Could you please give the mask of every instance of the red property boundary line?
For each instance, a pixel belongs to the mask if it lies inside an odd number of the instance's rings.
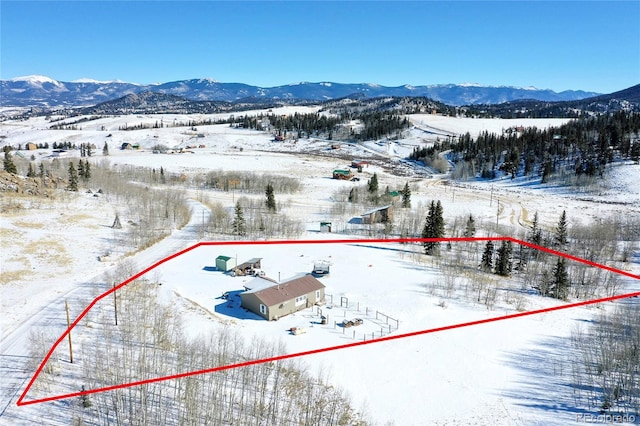
[[[60,395],[39,399],[24,401],[26,395],[57,347],[90,310],[101,300],[157,267],[167,262],[199,247],[206,246],[247,245],[304,244],[345,244],[368,243],[406,243],[508,241],[581,263],[635,279],[640,280],[640,276],[548,248],[510,237],[473,237],[471,238],[417,238],[361,239],[311,240],[234,241],[201,242],[182,250],[155,263],[94,299],[72,323],[53,345],[29,382],[17,402],[17,406],[24,406],[124,388],[187,377],[282,360],[376,343],[488,323],[549,312],[573,308],[633,297],[640,296],[640,292],[631,293],[561,305],[554,307],[522,312],[491,318],[456,324],[414,332],[383,337],[373,340],[357,342],[272,357],[188,372],[167,376]]]

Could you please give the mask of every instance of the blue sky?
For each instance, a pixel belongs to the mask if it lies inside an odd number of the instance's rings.
[[[490,85],[531,86],[556,90],[578,89],[608,93],[640,83],[640,1],[586,1],[439,2],[431,1],[395,2],[334,1],[330,2],[261,1],[257,2],[169,1],[120,2],[114,1],[2,1],[0,5],[0,78],[5,79],[38,73],[64,82],[84,78],[149,83],[208,77],[224,82],[238,82],[267,87],[303,81],[329,81],[345,83],[371,82],[389,86],[471,82]]]

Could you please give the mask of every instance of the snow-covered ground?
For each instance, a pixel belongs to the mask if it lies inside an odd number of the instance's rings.
[[[56,142],[95,143],[94,161],[102,161],[102,145],[109,142],[109,163],[148,166],[191,175],[212,170],[240,170],[296,176],[302,183],[302,192],[275,198],[289,203],[284,212],[306,224],[304,239],[344,237],[319,233],[319,223],[331,206],[334,191],[357,184],[330,179],[332,169],[348,167],[351,158],[367,158],[374,154],[381,161],[363,169],[363,180],[378,172],[381,188],[399,189],[410,180],[414,207],[437,198],[442,201],[446,221],[472,213],[478,222],[497,223],[515,236],[527,228],[537,210],[542,226],[553,227],[564,209],[572,223],[585,223],[612,215],[640,212],[640,166],[628,164],[614,167],[607,191],[580,195],[558,188],[507,179],[491,182],[451,183],[439,176],[429,178],[397,176],[392,170],[413,146],[463,132],[500,131],[506,127],[559,124],[550,120],[476,120],[423,115],[411,117],[416,127],[406,140],[343,146],[338,150],[330,150],[331,141],[301,139],[297,142],[273,143],[271,134],[222,126],[198,126],[199,138],[188,127],[119,131],[118,126],[155,122],[159,117],[120,117],[82,123],[83,130],[54,132],[43,118],[0,123],[1,144],[52,143]],[[513,313],[517,308],[501,298],[493,310],[461,299],[443,300],[427,290],[443,277],[435,265],[416,263],[401,247],[381,244],[292,244],[288,245],[200,247],[149,272],[161,279],[164,298],[184,307],[193,334],[227,322],[248,336],[257,335],[285,342],[289,353],[353,342],[381,329],[370,313],[376,310],[401,321],[390,336]],[[304,357],[311,369],[323,367],[331,372],[331,382],[348,390],[357,408],[361,408],[378,424],[415,425],[435,424],[442,425],[565,425],[576,421],[567,371],[562,371],[572,329],[591,320],[599,308],[583,307],[361,346]],[[86,194],[70,194],[53,201],[40,201],[25,209],[2,214],[0,232],[2,243],[1,323],[0,376],[9,377],[0,388],[0,424],[26,424],[36,418],[43,424],[59,424],[47,403],[18,408],[15,403],[31,373],[18,360],[27,355],[29,329],[50,328],[60,335],[65,326],[64,301],[70,299],[72,314],[77,315],[98,291],[92,283],[101,282],[101,274],[117,265],[97,260],[114,236],[111,227],[116,206]],[[321,279],[334,299],[322,312],[330,317],[327,325],[316,324],[319,315],[311,309],[268,323],[238,308],[236,297],[228,301],[218,298],[225,291],[239,291],[249,278],[227,276],[211,269],[220,254],[237,257],[239,261],[261,256],[267,276],[284,279],[310,271],[314,261],[321,259],[331,261],[331,275]],[[192,224],[132,258],[139,270],[198,241],[197,228],[207,209],[194,201]],[[181,154],[153,154],[150,149],[159,142],[171,148],[197,144],[207,145]],[[239,194],[206,190],[207,195],[230,208]],[[556,301],[527,295],[527,310],[552,306]],[[332,322],[359,317],[364,319],[364,325],[344,331]],[[308,333],[294,337],[286,331],[293,326],[307,326]],[[140,143],[141,151],[118,150],[123,142]],[[624,279],[630,291],[638,291],[637,281]],[[52,150],[37,150],[34,156],[47,159]],[[339,306],[339,297],[349,297],[350,309]],[[640,264],[629,264],[629,272],[640,274]],[[165,122],[190,118],[165,116]]]

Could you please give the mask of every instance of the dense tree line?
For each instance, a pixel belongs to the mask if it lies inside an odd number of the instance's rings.
[[[467,133],[454,140],[443,141],[426,148],[416,148],[410,156],[411,159],[427,162],[445,151],[450,150],[449,159],[457,165],[453,177],[468,178],[477,176],[490,179],[496,177],[500,171],[513,177],[519,176],[540,176],[543,183],[555,177],[567,176],[595,178],[603,176],[607,165],[618,159],[625,159],[640,162],[640,113],[616,112],[616,113],[575,120],[559,127],[551,127],[547,129],[527,128],[519,135],[515,132],[506,132],[499,134],[484,132],[474,139]]]
[[[364,127],[360,132],[353,134],[354,138],[361,141],[368,140],[377,140],[410,127],[410,121],[406,118],[394,113],[384,112],[374,112],[357,116],[356,119],[360,121]]]
[[[383,138],[410,127],[410,123],[408,119],[393,111],[368,111],[360,113],[345,113],[338,115],[330,115],[315,113],[296,113],[288,115],[281,115],[271,114],[252,116],[246,116],[236,119],[230,119],[230,125],[237,125],[251,129],[264,130],[265,120],[269,120],[269,124],[278,135],[287,136],[292,134],[296,137],[309,137],[313,136],[326,138],[332,140],[373,140]],[[346,123],[354,121],[361,125],[361,129],[341,132],[341,127]]]

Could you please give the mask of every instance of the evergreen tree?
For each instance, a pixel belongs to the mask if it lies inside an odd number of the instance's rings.
[[[481,264],[481,268],[485,271],[491,271],[493,266],[493,262],[494,248],[493,242],[489,240],[486,244],[482,255]]]
[[[166,179],[163,167],[161,165],[160,171],[161,183],[164,184],[166,183]]]
[[[368,191],[373,194],[377,194],[378,188],[378,180],[377,175],[375,172],[372,177],[368,182]]]
[[[348,200],[350,203],[354,203],[358,202],[358,192],[357,188],[354,188],[352,187],[349,193]]]
[[[45,176],[45,172],[44,165],[43,163],[40,163],[39,168],[39,176],[42,180]]]
[[[92,155],[92,149],[90,144],[88,142],[86,145],[85,151],[86,149],[86,156],[91,157]]]
[[[85,174],[84,161],[81,159],[78,164],[78,173],[79,177],[84,179],[85,178]]]
[[[78,191],[78,177],[76,169],[71,161],[69,167],[68,171],[69,177],[69,182],[67,188],[70,191]]]
[[[86,153],[85,155],[85,145],[83,142],[80,146],[80,155],[81,157],[85,157]]]
[[[444,223],[442,206],[439,199],[436,204],[435,200],[431,202],[428,213],[422,233],[422,238],[444,238]],[[423,242],[423,246],[427,255],[431,255],[435,253],[440,244],[439,242],[435,241]]]
[[[404,208],[410,208],[411,206],[411,191],[408,182],[406,182],[404,187],[402,191],[401,192],[402,197],[401,206]]]
[[[541,245],[542,241],[542,235],[541,231],[539,227],[538,219],[538,215],[537,210],[534,215],[531,231],[529,238],[530,242],[536,245]]]
[[[512,246],[511,241],[503,241],[500,247],[497,252],[497,256],[495,268],[495,273],[502,276],[509,276],[511,272],[512,268],[512,262],[511,258],[512,250]]]
[[[13,160],[12,156],[9,151],[8,147],[5,147],[4,166],[4,170],[9,173],[13,174],[17,174],[17,169]]]
[[[567,227],[566,212],[567,211],[563,210],[558,223],[554,240],[556,245],[561,246],[565,245],[567,242]]]
[[[568,273],[566,268],[565,259],[561,257],[559,257],[555,266],[552,272],[552,280],[551,287],[549,290],[549,294],[554,298],[562,300],[566,300],[569,294],[570,283],[569,280]]]
[[[84,180],[87,181],[91,178],[91,168],[90,164],[87,159],[85,162],[84,173]]]
[[[27,177],[34,177],[36,176],[35,171],[32,165],[32,163],[29,163],[27,175]]]
[[[276,211],[276,202],[275,200],[273,187],[271,183],[268,183],[266,187],[266,192],[265,190],[266,198],[266,206],[268,210],[275,213]]]
[[[553,170],[552,164],[550,160],[546,160],[542,165],[542,170],[541,183],[546,183],[548,182],[550,177]]]
[[[109,150],[107,142],[105,142],[103,148],[103,156],[108,156],[109,154]]]
[[[235,209],[235,216],[232,225],[233,234],[237,236],[246,236],[246,226],[243,214],[242,206],[237,201]]]
[[[473,237],[475,234],[476,230],[475,225],[475,221],[471,213],[468,218],[465,226],[465,230],[463,234],[464,237],[469,238]]]
[[[519,244],[518,255],[518,262],[515,267],[517,271],[521,272],[525,270],[528,263],[529,252],[528,249],[521,244]]]

